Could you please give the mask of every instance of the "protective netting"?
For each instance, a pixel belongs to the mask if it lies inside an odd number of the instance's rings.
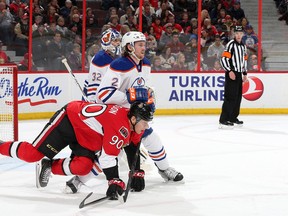
[[[14,140],[15,138],[15,118],[18,113],[15,113],[14,100],[14,96],[18,97],[17,96],[17,88],[16,91],[13,87],[13,82],[15,81],[13,77],[13,73],[16,73],[15,68],[16,67],[10,66],[0,65],[0,140]]]

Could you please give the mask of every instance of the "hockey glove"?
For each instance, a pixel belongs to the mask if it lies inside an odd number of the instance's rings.
[[[143,190],[144,190],[145,186],[145,182],[144,178],[145,174],[144,170],[140,169],[138,171],[137,169],[133,175],[131,185],[131,189],[137,192],[139,192]]]
[[[128,89],[126,93],[127,98],[129,103],[131,104],[136,101],[143,102],[147,102],[148,100],[148,92],[147,88],[141,87],[132,87]]]
[[[118,178],[115,178],[108,181],[108,186],[109,186],[106,193],[107,196],[110,197],[111,200],[116,200],[118,199],[118,195],[122,195],[125,189],[125,184],[122,180]]]

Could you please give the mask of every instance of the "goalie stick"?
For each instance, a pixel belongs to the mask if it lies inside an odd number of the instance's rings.
[[[84,92],[78,81],[75,76],[74,73],[73,73],[71,68],[68,63],[66,58],[64,58],[63,57],[62,62],[65,66],[66,68],[73,78],[75,82],[79,88],[85,101],[88,102],[89,102],[89,101]]]

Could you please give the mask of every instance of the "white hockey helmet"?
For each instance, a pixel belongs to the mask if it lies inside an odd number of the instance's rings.
[[[112,41],[116,40],[117,39],[121,40],[122,36],[117,30],[110,28],[106,30],[101,34],[101,46],[103,50],[113,52],[111,53],[116,53],[117,47],[116,48],[113,44],[112,46]]]
[[[132,31],[125,33],[122,39],[121,46],[122,50],[123,49],[125,48],[127,44],[131,44],[134,48],[134,43],[139,41],[143,41],[146,42],[146,38],[144,34],[142,32],[136,31]]]

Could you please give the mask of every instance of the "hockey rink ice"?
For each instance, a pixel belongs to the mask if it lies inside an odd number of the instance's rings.
[[[182,172],[184,176],[185,183],[164,183],[150,158],[144,162],[146,189],[141,192],[130,192],[125,204],[118,201],[107,201],[80,209],[78,208],[79,204],[88,193],[93,191],[94,193],[88,201],[104,196],[107,188],[107,182],[103,175],[91,180],[76,194],[64,194],[63,191],[66,181],[72,177],[64,176],[53,176],[46,188],[37,189],[35,185],[35,164],[29,164],[18,160],[0,156],[0,215],[7,216],[97,216],[235,216],[288,216],[288,115],[241,115],[239,119],[244,121],[244,127],[231,130],[218,130],[218,115],[192,115],[190,116],[156,116],[152,124],[153,129],[160,135],[165,146],[171,166]],[[34,120],[32,121],[20,121],[19,125],[20,135],[19,140],[33,141],[48,120]],[[120,162],[121,178],[127,183],[128,171],[123,158]],[[66,156],[70,154],[69,149],[65,149],[59,156]]]

